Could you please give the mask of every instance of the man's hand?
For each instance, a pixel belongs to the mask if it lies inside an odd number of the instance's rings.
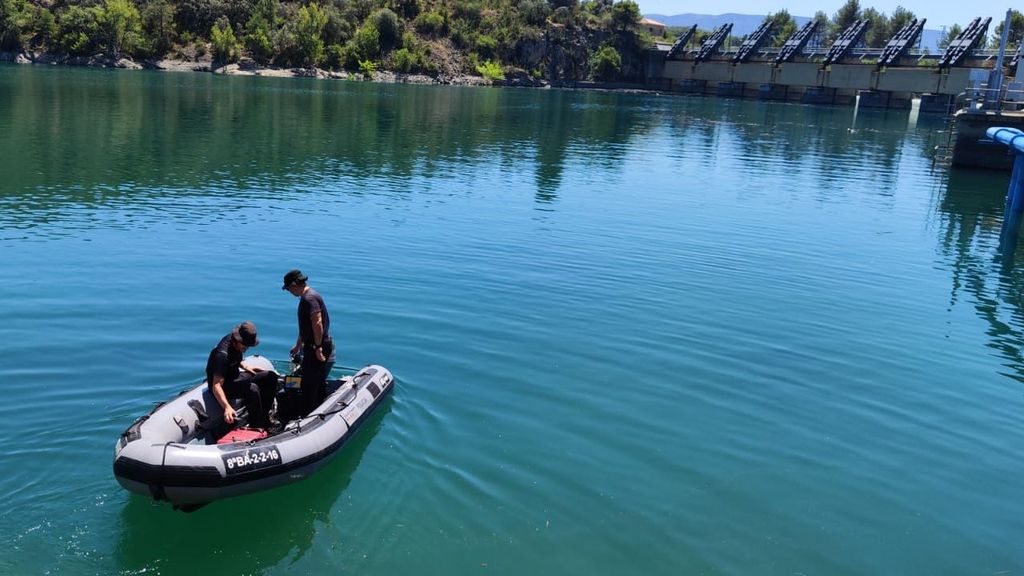
[[[301,343],[297,343],[291,348],[290,352],[290,356],[294,356],[300,351],[301,347]]]
[[[251,374],[256,374],[263,371],[261,368],[247,365],[243,363],[239,365],[243,370]]]
[[[321,362],[325,362],[326,358],[324,353],[322,347],[317,347],[315,350],[317,359]]]
[[[224,421],[229,424],[233,424],[236,418],[236,413],[234,409],[229,405],[224,412]]]

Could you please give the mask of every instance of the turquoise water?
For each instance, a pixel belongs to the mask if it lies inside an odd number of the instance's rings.
[[[1020,270],[997,256],[1006,175],[952,171],[929,160],[943,124],[913,114],[694,98],[586,92],[374,85],[361,83],[0,66],[0,380],[6,395],[0,407],[1,574],[1015,574],[1023,572],[1024,320]],[[341,365],[381,363],[399,377],[395,395],[327,469],[297,485],[216,503],[188,516],[123,492],[110,474],[114,441],[135,416],[201,378],[207,352],[234,323],[251,318],[261,329],[260,353],[283,359],[294,338],[295,299],[278,289],[283,272],[301,266],[330,307]]]

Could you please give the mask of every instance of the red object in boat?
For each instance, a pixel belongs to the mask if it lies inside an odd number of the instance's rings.
[[[267,437],[268,433],[261,430],[245,428],[238,428],[230,431],[225,436],[218,440],[217,444],[226,444],[236,442],[245,442],[258,440]]]

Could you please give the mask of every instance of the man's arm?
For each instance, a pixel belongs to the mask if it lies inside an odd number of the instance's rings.
[[[224,377],[219,374],[214,374],[212,382],[208,383],[211,391],[223,409],[224,413],[224,419],[226,423],[231,424],[234,422],[236,415],[235,411],[227,398],[223,388]]]
[[[326,358],[322,349],[323,339],[323,332],[322,313],[318,311],[311,314],[311,322],[314,341],[313,343],[318,360],[325,362]]]

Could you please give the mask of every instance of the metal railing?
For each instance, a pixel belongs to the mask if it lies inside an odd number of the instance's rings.
[[[969,87],[957,97],[957,101],[963,101],[964,105],[962,109],[969,113],[1016,111],[1024,110],[1024,83],[1009,82],[997,87],[989,87],[987,83],[982,83],[976,86]]]

